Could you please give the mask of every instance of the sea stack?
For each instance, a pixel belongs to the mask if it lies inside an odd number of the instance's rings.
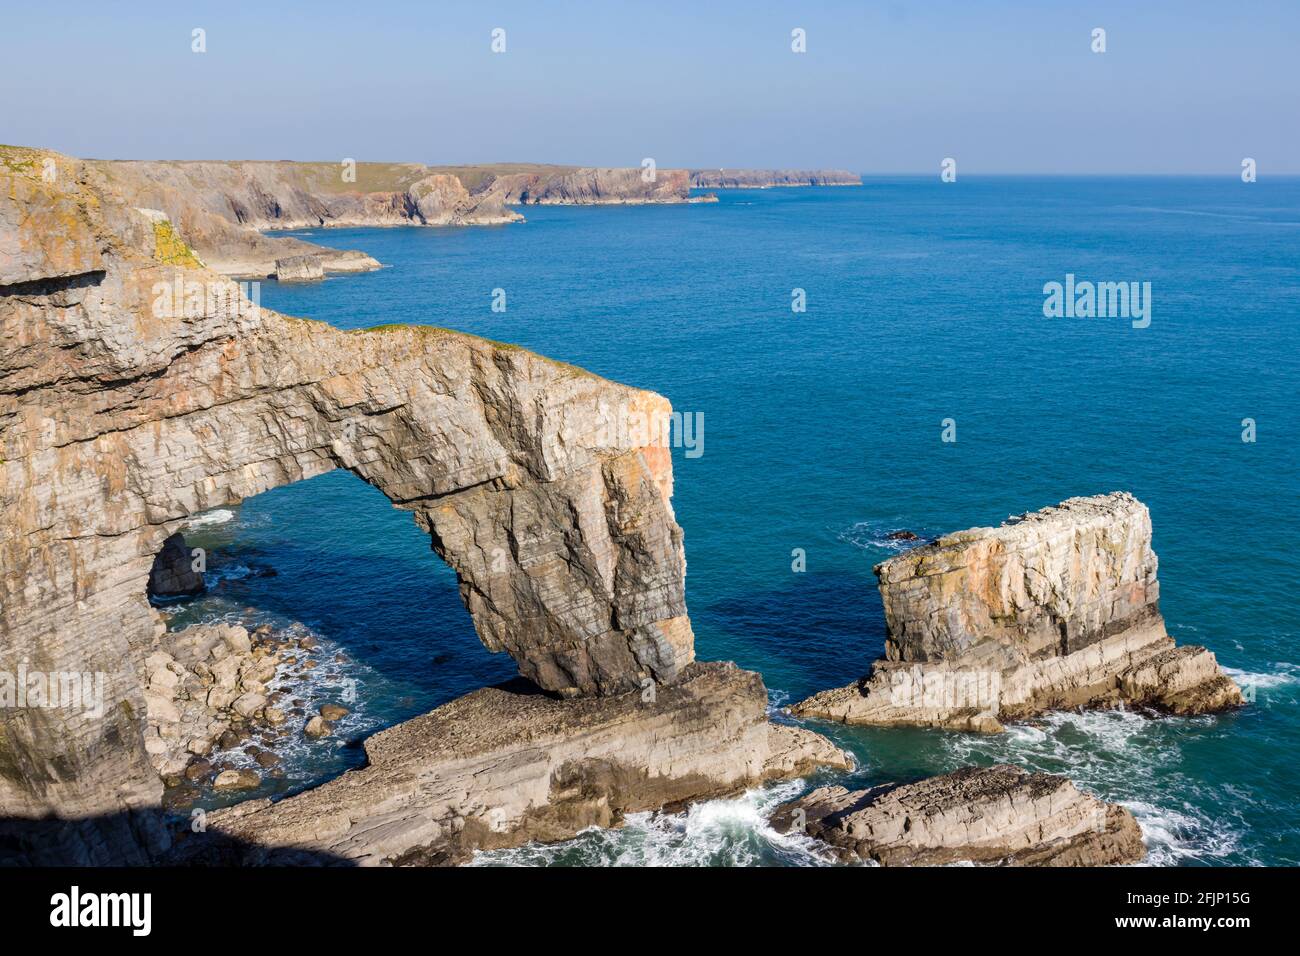
[[[792,706],[792,713],[858,724],[927,726],[996,732],[1008,721],[1056,709],[1127,704],[1176,715],[1218,712],[1243,704],[1240,688],[1221,671],[1212,652],[1201,646],[1175,646],[1160,615],[1156,557],[1151,547],[1151,524],[1148,508],[1129,493],[1073,498],[1038,512],[1011,517],[998,528],[977,528],[950,534],[875,566],[886,616],[886,654],[860,682],[823,692]]]

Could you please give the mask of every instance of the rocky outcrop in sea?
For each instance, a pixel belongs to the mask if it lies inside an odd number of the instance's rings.
[[[1005,721],[1030,717],[1050,709],[1127,705],[1178,715],[1218,712],[1243,704],[1240,690],[1219,667],[1212,652],[1201,646],[1175,646],[1158,608],[1159,590],[1148,508],[1127,492],[1085,498],[1073,498],[1038,512],[1012,517],[999,528],[977,528],[950,534],[877,565],[887,629],[885,655],[863,679],[846,687],[824,691],[792,706],[793,714],[858,724],[927,726],[997,732]]]
[[[839,786],[820,788],[777,809],[771,823],[778,832],[801,833],[817,840],[840,862],[872,862],[887,866],[941,865],[959,863],[1007,866],[1097,866],[1134,863],[1146,856],[1138,823],[1127,810],[1079,791],[1067,778],[1043,773],[1030,773],[1006,764],[985,768],[967,768],[907,785],[887,784],[853,792]]]

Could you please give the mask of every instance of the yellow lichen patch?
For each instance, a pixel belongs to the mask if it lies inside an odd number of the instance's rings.
[[[167,220],[154,221],[155,249],[154,256],[157,261],[167,264],[192,268],[202,268],[203,265],[193,251],[178,235]]]

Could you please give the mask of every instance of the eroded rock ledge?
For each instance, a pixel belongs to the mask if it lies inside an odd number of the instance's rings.
[[[1097,866],[1138,862],[1146,855],[1139,827],[1129,811],[1081,792],[1065,777],[1024,771],[1005,764],[987,768],[971,768],[905,785],[890,784],[852,792],[843,787],[824,787],[778,808],[771,821],[778,832],[801,832],[822,842],[843,862],[873,861],[882,865],[941,865],[961,862],[1018,866]]]
[[[999,528],[977,528],[951,534],[876,566],[886,619],[886,655],[861,682],[817,694],[791,707],[794,714],[859,724],[930,726],[996,732],[1004,722],[1054,709],[1130,704],[1179,715],[1215,712],[1242,705],[1241,690],[1220,670],[1212,652],[1201,646],[1174,646],[1158,608],[1159,589],[1148,508],[1126,492],[1086,498],[1074,498],[1038,512],[1011,518]]]
[[[802,728],[771,723],[766,718],[767,694],[759,675],[715,662],[691,664],[679,681],[650,695],[637,691],[611,699],[564,701],[514,688],[482,689],[366,740],[367,766],[281,802],[252,801],[208,815],[206,835],[190,837],[177,851],[180,859],[248,865],[311,863],[427,865],[463,862],[474,851],[569,839],[588,826],[617,826],[625,814],[730,794],[773,780],[802,776],[819,766],[849,769],[849,758],[823,738]]]

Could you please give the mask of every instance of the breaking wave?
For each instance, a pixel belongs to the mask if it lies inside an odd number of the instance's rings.
[[[223,525],[233,520],[236,516],[234,511],[226,509],[216,509],[192,517],[185,522],[185,527],[191,529],[200,529]]]
[[[801,834],[778,834],[768,823],[768,817],[779,804],[799,796],[806,787],[801,779],[749,791],[739,797],[700,802],[681,813],[654,812],[629,814],[622,828],[607,830],[592,828],[563,843],[546,845],[531,843],[514,849],[476,852],[469,866],[750,866],[757,865],[826,866],[832,862],[814,840]]]

